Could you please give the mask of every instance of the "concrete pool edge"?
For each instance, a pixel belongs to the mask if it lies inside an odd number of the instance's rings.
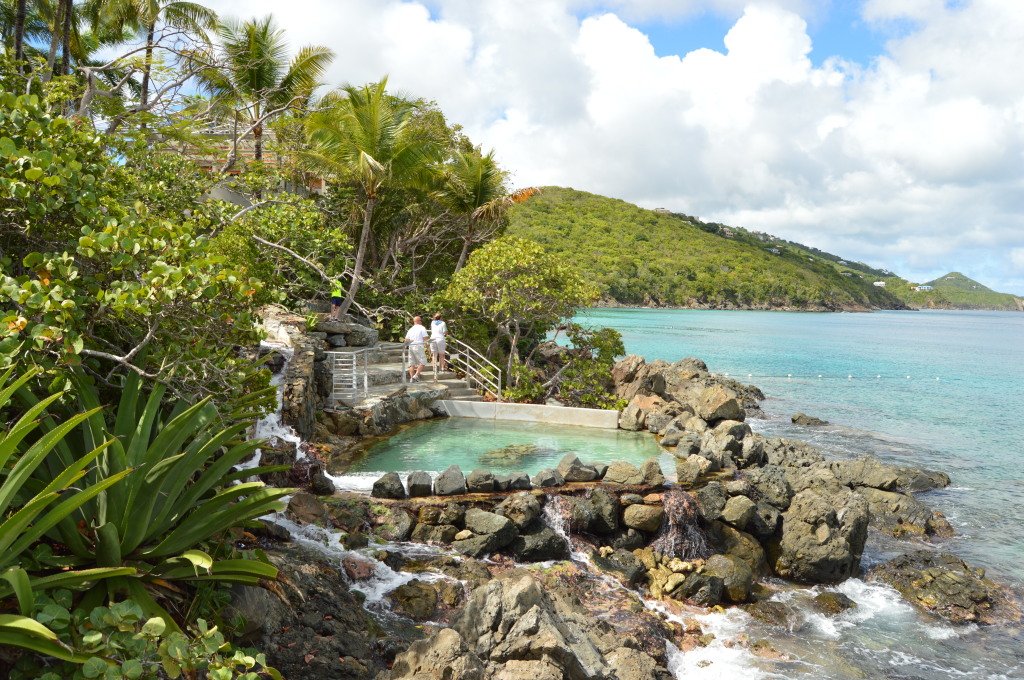
[[[439,399],[436,403],[444,409],[448,416],[508,421],[534,422],[606,429],[617,429],[618,423],[619,411],[533,404],[452,401]]]

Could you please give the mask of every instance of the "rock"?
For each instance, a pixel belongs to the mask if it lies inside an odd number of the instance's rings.
[[[618,425],[620,429],[631,431],[637,431],[643,429],[645,420],[645,413],[635,404],[631,403],[620,413]]]
[[[717,577],[722,580],[723,594],[728,601],[735,603],[745,602],[749,597],[753,579],[752,571],[745,561],[734,555],[713,555],[705,562],[704,573],[712,577]]]
[[[484,470],[473,470],[466,478],[467,493],[480,493],[491,492],[495,490],[495,480],[494,476],[491,472]]]
[[[640,469],[644,484],[654,486],[662,486],[665,482],[665,477],[656,458],[651,457],[645,460]]]
[[[706,421],[698,416],[694,415],[686,420],[684,427],[686,431],[702,436],[708,429],[708,425]]]
[[[787,480],[783,469],[775,465],[767,465],[761,468],[751,469],[744,472],[744,477],[754,489],[756,498],[772,505],[781,510],[788,509],[793,495],[793,491]]]
[[[618,528],[618,502],[607,490],[595,487],[589,494],[589,498],[593,511],[593,519],[590,525],[593,531],[599,534],[611,534],[616,532]]]
[[[698,455],[690,455],[684,460],[677,460],[676,465],[677,483],[684,486],[692,486],[701,476],[709,471],[711,467],[711,463],[705,457]]]
[[[508,489],[514,491],[519,490],[529,490],[533,488],[529,475],[520,472],[511,474],[511,481]]]
[[[441,628],[432,637],[414,642],[407,650],[396,657],[389,676],[393,680],[484,680],[484,665],[478,656],[469,650],[457,631],[449,628]]]
[[[655,506],[639,504],[627,506],[623,514],[623,521],[626,526],[642,531],[652,533],[659,530],[665,515],[664,510],[661,506]]]
[[[429,583],[415,579],[394,589],[390,594],[396,603],[399,610],[405,613],[415,620],[425,620],[431,617],[436,609],[438,597],[436,589]]]
[[[574,496],[561,496],[555,501],[558,505],[556,507],[565,520],[569,531],[573,533],[582,533],[589,532],[594,519],[594,508],[592,503],[587,499]]]
[[[898,480],[897,485],[900,490],[907,492],[917,492],[947,487],[951,481],[949,476],[941,472],[912,468],[904,466],[892,466],[897,474]]]
[[[388,472],[374,482],[371,493],[371,497],[389,499],[402,499],[406,498],[406,493],[405,488],[397,472]]]
[[[899,482],[899,475],[897,469],[883,464],[878,460],[868,456],[863,456],[853,460],[834,461],[829,464],[831,471],[840,483],[853,487],[869,487],[886,491],[896,490]]]
[[[699,606],[706,607],[711,607],[721,603],[724,589],[724,583],[721,577],[702,572],[695,572],[688,575],[680,586],[675,589],[673,596],[678,599],[687,599]]]
[[[723,420],[716,424],[712,431],[716,439],[721,439],[729,435],[739,442],[743,441],[746,437],[752,433],[750,426],[744,422],[733,420]]]
[[[322,472],[317,472],[312,477],[310,483],[310,489],[312,493],[321,496],[328,496],[333,495],[336,489],[333,481]]]
[[[565,484],[565,480],[561,474],[557,469],[544,469],[534,475],[531,481],[534,488],[545,488],[562,486]]]
[[[609,543],[611,547],[617,549],[623,549],[628,551],[632,551],[641,548],[645,545],[647,540],[643,533],[635,529],[625,527],[618,531]]]
[[[595,566],[604,571],[620,575],[627,586],[634,587],[646,573],[646,568],[639,558],[631,552],[623,549],[616,549],[605,557],[596,552],[591,554],[591,560]]]
[[[821,426],[828,425],[828,422],[812,416],[807,415],[803,413],[797,413],[791,416],[791,422],[796,425],[809,426]]]
[[[705,518],[710,521],[717,520],[722,518],[722,513],[729,499],[723,486],[718,482],[711,482],[696,490],[694,494]]]
[[[406,510],[398,507],[392,507],[387,515],[377,517],[376,521],[381,522],[374,528],[374,533],[387,541],[405,541],[410,535],[414,524],[414,520]]]
[[[707,388],[701,393],[697,410],[698,415],[707,422],[723,420],[730,420],[741,421],[745,419],[745,414],[734,392],[718,385],[714,385]]]
[[[755,513],[744,529],[763,542],[774,536],[781,522],[781,513],[778,508],[760,500],[755,503]]]
[[[816,595],[813,599],[816,609],[822,613],[829,615],[835,615],[857,606],[853,600],[841,592],[833,591],[824,591]]]
[[[820,462],[809,466],[784,468],[785,477],[795,495],[800,492],[811,488],[826,495],[836,494],[846,487],[833,474],[828,463]]]
[[[841,492],[826,496],[812,489],[804,490],[794,496],[788,510],[784,513],[780,537],[769,540],[767,545],[769,561],[775,574],[781,577],[804,583],[833,583],[857,575],[867,533],[868,511],[867,502],[859,494],[844,488]]]
[[[345,336],[340,334],[330,334],[326,336],[326,341],[330,347],[334,348],[338,348],[347,346],[347,344]]]
[[[722,520],[740,530],[744,529],[755,514],[756,504],[751,500],[744,496],[733,496],[728,499],[721,513]]]
[[[452,543],[452,548],[461,554],[471,557],[482,557],[495,552],[509,545],[515,538],[517,534],[513,531],[506,538],[506,534],[490,534],[478,535],[474,534],[466,538],[457,537]]]
[[[666,412],[656,412],[647,414],[645,422],[647,429],[651,432],[657,434],[661,434],[676,417]]]
[[[724,486],[726,492],[728,496],[743,496],[750,498],[755,494],[752,485],[745,479],[736,479],[725,483]]]
[[[510,490],[513,477],[510,475],[495,475],[494,478],[495,490],[498,491],[505,492]]]
[[[950,537],[954,532],[952,527],[942,514],[931,510],[911,495],[865,487],[857,490],[867,501],[871,515],[870,526],[885,533],[898,538],[929,536]]]
[[[742,609],[755,618],[770,625],[795,630],[801,621],[800,612],[788,602],[780,602],[776,600],[764,600],[743,606]]]
[[[373,563],[368,560],[358,556],[350,555],[342,560],[342,566],[346,574],[350,580],[357,581],[367,580],[375,574],[375,567]]]
[[[457,526],[463,526],[465,517],[465,509],[461,504],[450,502],[445,504],[441,512],[439,519],[439,523],[444,524],[449,524]]]
[[[317,498],[306,492],[299,491],[293,494],[288,504],[288,513],[290,517],[300,524],[309,524],[322,523],[327,521],[327,511],[325,506]]]
[[[465,494],[467,489],[465,478],[460,468],[456,465],[451,465],[439,474],[434,481],[433,486],[434,495],[444,496],[445,495],[458,495]]]
[[[640,470],[630,463],[622,461],[616,461],[610,464],[603,478],[604,483],[627,485],[639,485],[644,483],[643,475]]]
[[[409,497],[423,497],[432,495],[432,479],[430,473],[423,471],[413,471],[407,476],[406,483]]]
[[[500,534],[508,537],[509,542],[516,532],[515,526],[508,518],[498,514],[470,507],[465,514],[465,527],[475,534]]]
[[[766,576],[770,574],[765,552],[760,543],[751,535],[733,528],[721,522],[712,522],[709,537],[715,548],[715,552],[734,556],[746,563],[754,576],[758,578]]]
[[[955,555],[925,551],[916,551],[898,557],[872,569],[866,577],[870,580],[885,583],[895,588],[908,600],[958,624],[972,622],[991,624],[1021,620],[1021,612],[1006,588],[998,585],[985,577],[984,570],[973,568]]]
[[[741,469],[761,466],[765,464],[766,458],[764,450],[764,437],[758,434],[751,434],[744,438],[742,447],[739,453],[734,454],[733,457],[737,467]]]
[[[609,466],[604,463],[597,462],[592,464],[598,476],[597,479],[599,480],[603,479],[606,473]]]
[[[411,535],[411,540],[421,543],[438,544],[451,544],[455,539],[459,531],[458,527],[448,524],[431,525],[420,523],[413,528]]]
[[[677,424],[674,420],[663,428],[661,432],[662,436],[659,442],[662,447],[669,448],[678,446],[681,440],[686,433],[685,428]]]
[[[638,370],[645,365],[645,359],[641,356],[631,354],[619,361],[612,367],[611,374],[616,385],[622,385],[631,383],[635,380]]]
[[[610,676],[618,680],[662,680],[665,676],[660,672],[656,662],[652,657],[638,650],[625,647],[619,647],[607,655],[607,659],[611,672]]]
[[[558,464],[557,469],[561,474],[566,482],[586,482],[595,480],[598,477],[596,469],[590,465],[584,465],[575,454],[566,454]]]
[[[542,510],[539,502],[536,497],[531,494],[522,492],[511,495],[494,508],[496,513],[509,519],[520,532],[533,524],[540,517]]]
[[[538,525],[527,532],[519,534],[510,545],[511,550],[517,561],[522,562],[536,562],[568,559],[570,555],[569,547],[564,538],[548,526]]]
[[[801,441],[779,438],[765,439],[764,448],[768,464],[784,467],[794,467],[809,466],[815,463],[820,463],[826,460],[814,446]]]
[[[454,540],[459,541],[466,541],[470,539],[475,537],[472,531],[466,529],[457,532],[454,537]]]

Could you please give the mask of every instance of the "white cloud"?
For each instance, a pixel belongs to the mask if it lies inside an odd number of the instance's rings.
[[[273,0],[210,0],[221,13],[248,16],[274,12],[295,46],[310,43],[329,45],[339,54],[330,74],[332,83],[371,81],[389,73],[391,87],[437,101],[451,121],[461,123],[474,141],[494,148],[519,185],[560,184],[773,233],[924,280],[952,269],[972,275],[972,267],[1020,292],[1024,286],[1024,84],[1016,74],[1024,58],[1024,15],[1017,0],[868,0],[862,14],[869,23],[901,22],[902,32],[872,64],[860,65],[833,59],[816,68],[808,58],[812,46],[805,23],[822,4],[798,0],[742,4],[740,0],[532,0],[526,10],[519,0],[295,0],[286,12]],[[725,49],[659,57],[635,22],[663,18],[677,21],[708,11],[738,18],[724,39]]]

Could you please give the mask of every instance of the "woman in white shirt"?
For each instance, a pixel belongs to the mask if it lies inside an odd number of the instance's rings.
[[[440,372],[446,371],[446,337],[448,330],[446,323],[441,319],[441,315],[439,312],[434,315],[430,329],[430,343],[431,351],[438,363]]]

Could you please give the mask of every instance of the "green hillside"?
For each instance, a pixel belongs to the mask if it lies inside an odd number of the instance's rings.
[[[913,307],[949,309],[980,309],[1024,311],[1024,303],[1022,299],[1010,294],[998,293],[958,272],[951,272],[934,280],[921,284],[914,284],[901,279],[887,279],[887,287],[896,295]],[[922,286],[931,286],[933,290],[913,290]]]
[[[847,263],[836,256],[762,234],[718,224],[708,224],[682,214],[645,210],[627,202],[565,188],[545,187],[542,193],[513,208],[507,233],[535,240],[549,251],[571,259],[600,289],[606,300],[628,305],[658,305],[705,308],[731,308],[832,310],[872,308],[903,309],[906,304],[886,289],[872,284],[888,274],[859,263]]]

